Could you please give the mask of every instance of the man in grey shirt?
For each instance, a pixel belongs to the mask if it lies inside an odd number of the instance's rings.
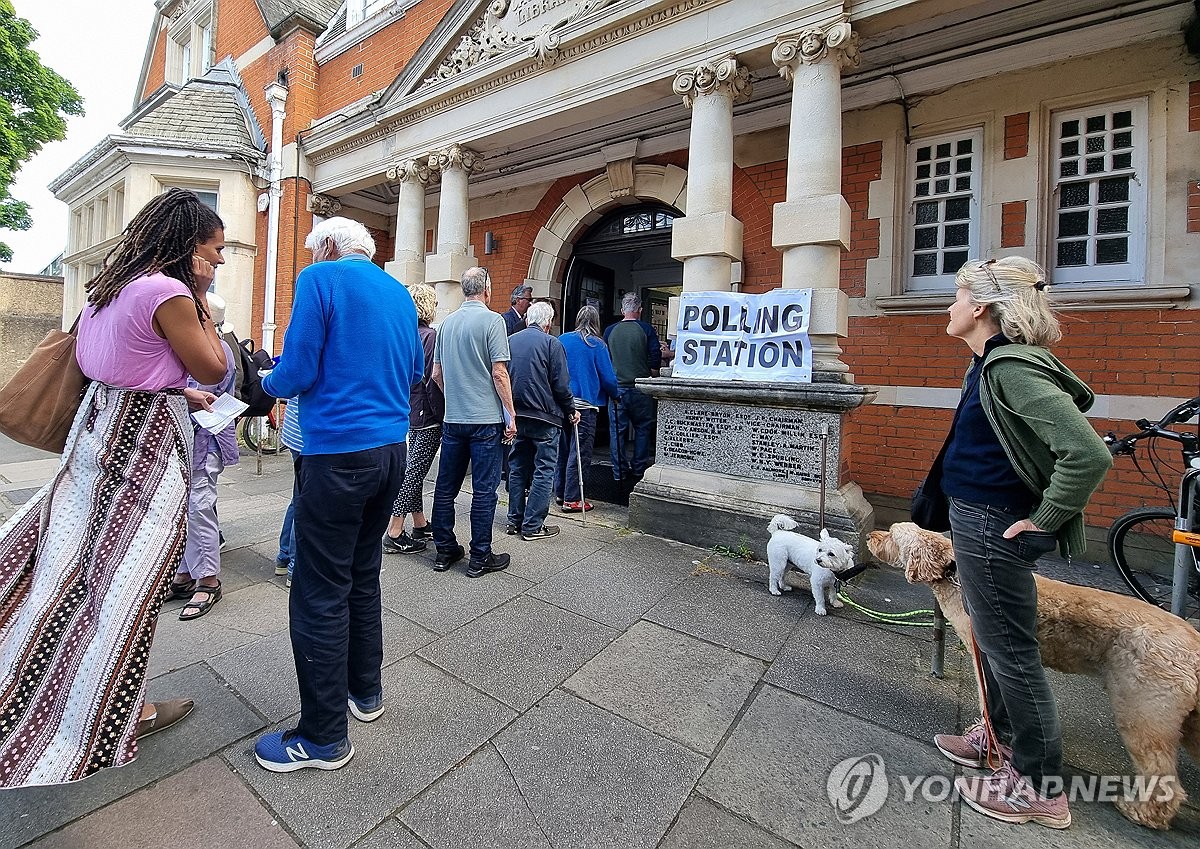
[[[488,307],[492,291],[491,280],[486,270],[476,267],[464,271],[461,284],[465,300],[439,327],[434,351],[432,379],[442,388],[446,400],[440,460],[430,522],[437,551],[434,570],[444,571],[463,558],[466,553],[454,535],[454,502],[461,489],[469,463],[472,471],[471,541],[467,576],[476,577],[508,567],[509,554],[496,554],[491,550],[492,528],[504,452],[502,439],[510,441],[516,436],[516,422],[507,366],[510,356],[505,320]]]

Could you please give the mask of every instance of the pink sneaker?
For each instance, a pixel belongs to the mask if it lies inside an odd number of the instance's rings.
[[[955,780],[955,787],[963,801],[970,807],[988,817],[1005,822],[1017,824],[1030,822],[1056,829],[1066,829],[1072,822],[1066,794],[1051,798],[1042,796],[1035,791],[1028,780],[1015,771],[1007,761],[999,770],[986,777],[961,777]]]
[[[984,768],[988,767],[986,747],[987,740],[984,722],[980,720],[966,729],[965,735],[937,735],[933,738],[935,745],[947,758],[955,763],[972,768]],[[1000,744],[1000,754],[1003,762],[1008,762],[1011,758],[1012,752],[1011,747]]]

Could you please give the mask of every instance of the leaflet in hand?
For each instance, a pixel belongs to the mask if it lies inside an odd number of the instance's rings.
[[[192,417],[200,427],[214,434],[219,433],[227,427],[243,412],[248,408],[247,404],[228,394],[222,394],[213,402],[211,411],[200,410],[192,413]]]

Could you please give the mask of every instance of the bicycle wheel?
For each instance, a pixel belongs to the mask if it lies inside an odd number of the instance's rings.
[[[269,455],[278,453],[281,448],[279,432],[270,422],[267,417],[252,417],[243,420],[242,429],[243,439],[250,450],[256,452],[260,450],[264,454]]]
[[[1146,507],[1133,510],[1118,518],[1111,527],[1108,536],[1108,544],[1111,560],[1134,594],[1143,600],[1167,610],[1171,610],[1173,568],[1175,547],[1172,539],[1175,523],[1175,512],[1169,508]],[[1194,606],[1197,587],[1195,571],[1189,577],[1189,606]],[[1192,554],[1194,560],[1196,556],[1194,548]]]

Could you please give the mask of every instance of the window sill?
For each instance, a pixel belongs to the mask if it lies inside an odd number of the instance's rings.
[[[1051,288],[1051,298],[1056,307],[1065,310],[1160,309],[1178,308],[1191,296],[1191,284],[1149,286],[1098,284],[1062,284]],[[943,312],[954,301],[954,290],[932,292],[917,292],[878,297],[872,303],[883,315],[930,314]]]

